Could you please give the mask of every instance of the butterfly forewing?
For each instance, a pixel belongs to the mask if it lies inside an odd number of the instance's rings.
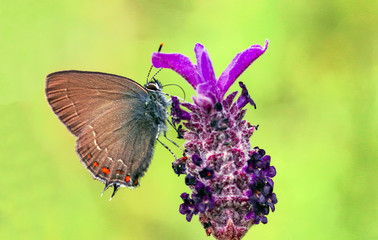
[[[81,130],[85,127],[87,123],[95,118],[114,105],[116,101],[128,98],[137,100],[142,96],[146,96],[147,92],[143,87],[130,79],[123,77],[109,74],[92,72],[72,71],[64,71],[53,73],[48,75],[46,81],[46,96],[53,110],[72,133],[77,137]]]
[[[77,144],[77,151],[83,163],[96,179],[103,181],[107,185],[117,184],[127,186],[135,186],[139,177],[143,175],[149,165],[153,149],[154,141],[158,131],[158,127],[145,109],[148,93],[142,86],[127,78],[109,74],[92,72],[70,71],[64,71],[48,75],[46,82],[46,92],[47,98],[54,112],[73,134],[78,137]]]

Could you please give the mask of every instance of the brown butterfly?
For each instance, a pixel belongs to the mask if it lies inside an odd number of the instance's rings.
[[[167,101],[161,91],[162,87],[159,81],[153,78],[144,86],[128,78],[111,74],[96,72],[74,71],[62,71],[49,74],[46,79],[46,95],[51,108],[71,133],[77,137],[77,143],[76,150],[81,159],[82,164],[87,168],[94,178],[105,183],[105,190],[111,186],[114,187],[113,196],[120,187],[134,187],[139,185],[139,178],[143,176],[150,164],[153,153],[155,141],[160,132],[165,131]]]

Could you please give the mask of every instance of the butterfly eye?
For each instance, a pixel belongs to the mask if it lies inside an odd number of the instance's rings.
[[[151,82],[147,84],[146,87],[148,90],[156,91],[161,89],[160,88],[158,84],[157,83],[153,83]]]

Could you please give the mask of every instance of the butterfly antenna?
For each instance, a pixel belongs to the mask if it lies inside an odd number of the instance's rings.
[[[174,96],[177,98],[181,101],[185,103],[191,103],[187,101],[186,100],[181,98],[177,96]],[[169,94],[164,92],[160,92],[163,94],[172,98],[174,95]],[[171,101],[170,99],[169,102]]]
[[[149,80],[149,76],[152,70],[153,66],[152,64],[150,68],[151,69],[149,69],[146,81],[146,84],[148,84]]]
[[[155,76],[164,68],[160,68],[152,77],[151,79],[155,79]]]
[[[161,43],[159,47],[158,52],[160,52],[164,44],[165,43]]]
[[[184,100],[186,100],[186,94],[184,90],[180,85],[174,84],[168,84],[164,85],[161,87],[172,86],[172,85],[175,86],[179,87],[182,91],[184,95]]]
[[[149,81],[149,77],[153,67],[153,65],[151,65],[150,69],[149,69],[146,81],[146,85]],[[157,52],[160,52],[164,44],[165,43],[161,43],[159,47]],[[153,80],[154,77],[157,73],[152,77]],[[160,71],[159,69],[158,73]]]

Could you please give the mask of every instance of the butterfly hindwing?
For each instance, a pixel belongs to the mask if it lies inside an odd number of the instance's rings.
[[[150,162],[157,129],[149,122],[142,121],[138,118],[127,116],[128,121],[118,121],[116,120],[104,125],[106,121],[105,117],[113,116],[123,112],[126,116],[128,112],[121,109],[114,108],[114,112],[111,111],[106,114],[95,119],[84,128],[77,141],[77,151],[86,166],[92,173],[94,177],[99,179],[108,184],[118,183],[122,185],[132,186],[136,185],[135,180],[142,176],[144,172],[147,168]]]

